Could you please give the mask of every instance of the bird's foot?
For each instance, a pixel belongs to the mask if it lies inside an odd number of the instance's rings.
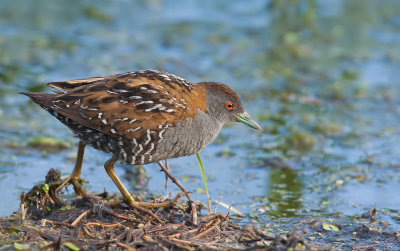
[[[60,184],[55,191],[55,195],[59,200],[59,193],[62,189],[70,184],[72,184],[75,192],[78,195],[83,198],[88,197],[89,197],[82,186],[83,180],[79,178],[77,178],[71,175]]]

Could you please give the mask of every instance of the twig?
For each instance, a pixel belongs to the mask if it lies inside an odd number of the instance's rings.
[[[23,203],[20,204],[21,212],[21,220],[24,221],[25,219],[27,210],[25,208],[25,204]]]
[[[170,244],[179,248],[179,249],[186,250],[193,250],[193,248],[189,246],[185,245],[184,245],[181,243],[174,242],[174,241],[166,237],[161,237],[163,241],[164,241]]]
[[[222,196],[220,196],[216,206],[214,210],[214,214],[215,214],[219,206],[222,199]]]
[[[71,224],[63,222],[58,221],[54,221],[46,219],[43,219],[41,223],[42,226],[44,226],[48,223],[49,224],[59,225],[63,225],[66,226],[71,227]]]
[[[211,227],[204,231],[190,238],[191,239],[195,239],[200,238],[207,234],[209,232],[216,228],[221,222],[219,218],[217,218],[215,222]]]
[[[198,242],[184,240],[173,238],[169,239],[171,240],[182,243],[189,245],[194,245],[198,246],[203,244],[200,243],[196,243]]]
[[[169,188],[168,187],[168,177],[169,176],[165,175],[165,189]],[[168,160],[167,158],[165,161],[165,166],[168,171],[170,170]],[[159,165],[162,165],[162,162],[160,161],[158,161]]]
[[[135,204],[131,205],[129,206],[131,206],[138,210],[139,210],[148,214],[154,218],[157,222],[162,224],[163,222],[160,218],[151,211],[140,206],[134,205]]]
[[[83,229],[85,233],[89,236],[93,238],[96,236],[92,234],[92,232],[91,234],[89,229],[88,226],[83,226]]]
[[[122,243],[118,241],[114,242],[116,243],[116,245],[129,250],[133,250],[134,248],[133,247]]]
[[[167,229],[178,228],[184,226],[184,224],[183,223],[180,223],[176,224],[166,224],[162,226],[158,226],[147,230],[146,229],[147,233],[152,233],[166,230]]]
[[[117,218],[126,220],[130,221],[134,221],[133,219],[127,216],[119,214],[111,209],[110,209],[106,207],[102,204],[95,204],[97,208],[100,208],[97,210],[100,210],[109,214]]]
[[[161,162],[158,162],[158,163],[160,167],[171,180],[174,183],[184,192],[190,203],[192,214],[193,225],[197,225],[198,220],[197,217],[197,212],[195,204],[190,194],[186,189],[179,181],[178,179],[171,174]]]
[[[71,178],[71,176],[70,176],[62,182],[61,185],[59,185],[56,189],[54,193],[54,195],[59,202],[59,194],[60,190],[66,186],[66,184],[68,184],[70,182]]]
[[[76,226],[85,216],[89,214],[90,210],[86,210],[80,215],[71,223],[71,227],[76,227]]]
[[[84,226],[97,226],[105,228],[107,228],[119,226],[121,225],[121,222],[119,222],[112,224],[104,224],[96,222],[89,222],[84,224],[86,225]]]

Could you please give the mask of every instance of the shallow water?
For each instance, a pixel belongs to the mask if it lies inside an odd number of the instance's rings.
[[[306,3],[271,1],[232,1],[228,3],[212,1],[114,1],[87,1],[72,5],[67,1],[13,1],[3,0],[0,4],[0,167],[0,215],[5,216],[18,209],[18,195],[42,180],[50,167],[58,168],[67,176],[72,170],[76,147],[76,141],[62,124],[17,92],[26,90],[44,91],[46,82],[102,75],[149,68],[159,68],[182,76],[190,81],[213,80],[225,82],[237,91],[243,99],[248,112],[259,121],[263,128],[262,134],[235,123],[223,129],[218,139],[201,153],[206,171],[211,197],[233,206],[247,215],[241,222],[256,221],[260,223],[281,219],[290,229],[291,223],[306,216],[322,217],[333,214],[344,216],[358,215],[376,206],[378,210],[386,209],[393,213],[387,219],[393,229],[399,230],[400,190],[400,137],[399,80],[400,3],[396,1],[336,1],[310,1]],[[84,161],[83,176],[89,183],[85,186],[92,191],[118,191],[106,175],[102,167],[108,155],[88,148]],[[120,166],[116,170],[133,192],[160,195],[179,192],[172,184],[164,191],[164,177],[155,163],[146,166],[148,184],[144,189],[137,189],[131,166]],[[180,178],[196,199],[206,203],[201,176],[195,156],[171,160],[172,172]],[[28,146],[37,137],[55,137],[69,144],[67,149],[54,153]],[[227,210],[220,206],[218,210],[223,212]]]

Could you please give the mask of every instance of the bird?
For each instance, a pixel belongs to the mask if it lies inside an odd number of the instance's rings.
[[[239,96],[228,86],[219,82],[206,82],[192,83],[178,76],[164,71],[154,70],[141,70],[107,76],[55,82],[46,84],[53,89],[53,93],[21,92],[50,113],[73,132],[74,136],[79,139],[77,159],[69,181],[78,181],[80,177],[85,146],[90,146],[98,150],[111,154],[111,158],[104,165],[106,171],[121,193],[125,202],[132,207],[138,205],[123,184],[114,171],[114,164],[118,161],[128,164],[141,165],[179,157],[192,155],[198,153],[216,138],[224,124],[230,122],[240,122],[254,129],[261,130],[260,126],[250,116],[245,110]],[[74,185],[75,191],[81,195],[82,190]]]

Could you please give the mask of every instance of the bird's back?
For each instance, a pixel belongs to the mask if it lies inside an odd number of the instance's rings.
[[[135,164],[143,164],[159,160],[193,154],[199,151],[213,140],[219,131],[221,125],[209,121],[205,109],[205,91],[200,87],[172,74],[150,70],[132,72],[104,77],[99,77],[69,81],[48,83],[49,86],[56,89],[56,94],[40,93],[23,93],[40,105],[72,130],[77,137],[97,149],[112,153],[125,162]]]

